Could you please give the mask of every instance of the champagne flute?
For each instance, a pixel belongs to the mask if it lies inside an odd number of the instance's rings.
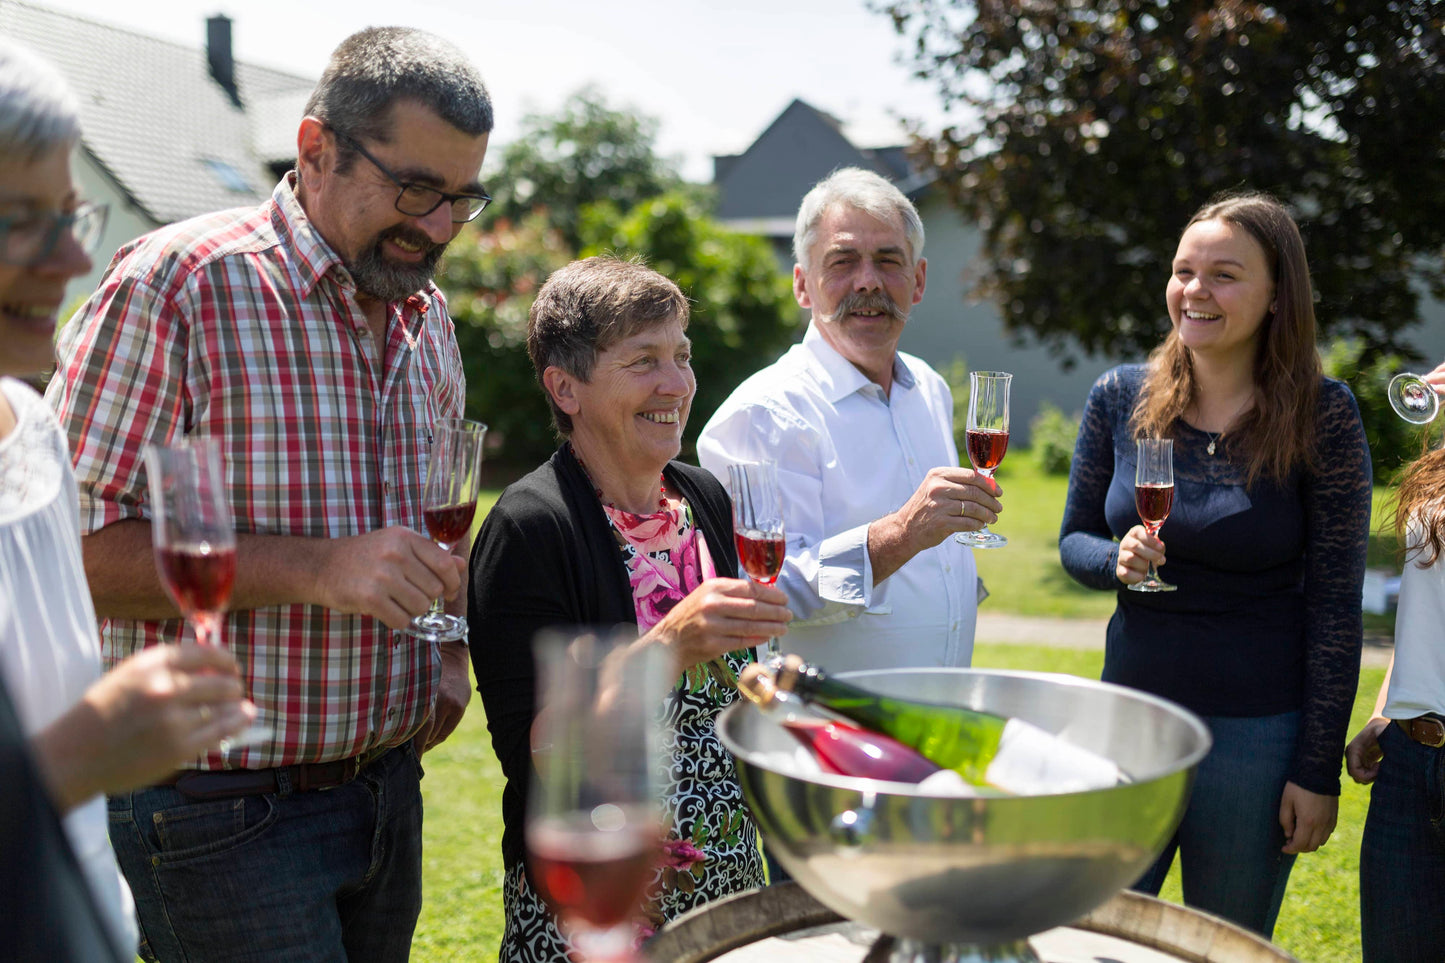
[[[212,438],[180,438],[170,446],[148,445],[144,452],[153,518],[152,530],[155,561],[164,589],[193,628],[198,645],[218,645],[223,612],[227,611],[236,575],[236,543],[219,444]],[[246,730],[218,744],[223,757],[233,748],[252,745],[271,739],[272,728],[254,721]]]
[[[658,775],[660,709],[667,686],[668,661],[658,646],[634,646],[635,635],[564,634],[540,633],[534,645],[538,668],[537,715],[533,724],[534,766],[528,801],[526,835],[531,879],[558,919],[559,929],[586,962],[637,961],[635,918],[661,860],[663,833]]]
[[[432,447],[422,499],[423,517],[428,533],[437,545],[448,552],[468,535],[472,525],[481,484],[481,465],[486,424],[466,419],[447,418],[438,420],[433,427]],[[439,642],[463,639],[467,633],[466,620],[443,612],[443,599],[437,598],[427,613],[412,619],[407,631],[411,636]]]
[[[1388,385],[1387,394],[1389,402],[1397,415],[1408,422],[1419,425],[1431,422],[1439,412],[1440,404],[1439,398],[1433,386],[1419,374],[1404,372],[1395,376]]]
[[[966,435],[966,446],[968,458],[974,469],[990,479],[1005,455],[1009,440],[1009,397],[1012,373],[992,371],[970,372],[970,394]],[[977,549],[999,548],[1007,544],[1006,538],[990,531],[986,524],[977,531],[955,533],[954,540]]]
[[[1174,483],[1172,467],[1172,440],[1142,438],[1137,441],[1135,495],[1136,507],[1144,526],[1151,536],[1155,536],[1171,512],[1174,493]],[[1128,590],[1143,592],[1164,592],[1176,590],[1177,586],[1161,581],[1155,565],[1152,561],[1145,579],[1141,582],[1128,585]]]
[[[737,463],[729,465],[729,492],[732,502],[735,539],[740,562],[750,579],[763,585],[774,585],[779,577],[785,557],[785,530],[781,493],[775,465],[770,462],[757,463]],[[770,665],[782,658],[779,641],[773,638],[768,640],[765,661]]]

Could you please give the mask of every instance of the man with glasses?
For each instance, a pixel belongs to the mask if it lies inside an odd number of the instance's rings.
[[[110,798],[112,839],[135,896],[148,955],[160,960],[225,958],[406,960],[421,898],[419,755],[453,731],[470,696],[465,643],[427,643],[406,635],[407,622],[444,594],[460,612],[467,545],[446,553],[421,533],[421,491],[433,422],[463,414],[464,382],[454,329],[432,275],[444,247],[488,202],[478,178],[492,124],[491,101],[473,66],[452,44],[417,30],[375,27],[349,37],[335,51],[299,123],[297,164],[260,209],[219,213],[163,228],[123,248],[97,292],[65,331],[49,396],[70,436],[80,480],[85,559],[109,659],[182,635],[183,624],[154,572],[141,448],[185,436],[213,437],[220,442],[238,534],[237,582],[219,642],[236,653],[248,691],[274,735],[264,742],[209,756],[149,788]]]

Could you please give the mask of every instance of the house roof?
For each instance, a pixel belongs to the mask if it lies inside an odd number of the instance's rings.
[[[0,0],[0,33],[14,37],[54,63],[69,82],[80,103],[84,148],[142,211],[159,225],[205,212],[253,203],[269,194],[275,179],[267,165],[294,157],[295,132],[306,94],[314,87],[315,79],[241,62],[234,65],[241,106],[212,78],[204,46],[191,47],[18,0]],[[205,23],[197,23],[198,36],[205,37]]]
[[[800,199],[820,180],[836,168],[851,166],[872,170],[889,179],[911,196],[928,183],[909,166],[903,145],[869,149],[856,147],[845,135],[838,119],[796,98],[742,154],[714,157],[714,181],[719,193],[717,217],[730,225],[771,236],[791,236]]]

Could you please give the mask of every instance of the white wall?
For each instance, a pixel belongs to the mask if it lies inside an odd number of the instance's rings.
[[[107,203],[110,207],[107,224],[99,246],[93,256],[94,264],[91,273],[73,280],[67,286],[65,310],[78,306],[79,302],[96,288],[116,250],[123,244],[159,226],[131,204],[112,179],[83,149],[73,157],[73,172],[81,198],[91,201]]]

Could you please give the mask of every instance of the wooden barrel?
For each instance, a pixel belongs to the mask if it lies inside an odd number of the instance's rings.
[[[892,941],[867,926],[847,921],[818,902],[794,882],[743,893],[704,906],[670,923],[647,944],[647,958],[654,963],[876,963],[887,960]],[[1098,959],[1129,963],[1299,963],[1296,959],[1256,935],[1216,917],[1125,890],[1105,904],[1069,926],[1056,928],[1030,938],[1029,944],[1043,963]]]

